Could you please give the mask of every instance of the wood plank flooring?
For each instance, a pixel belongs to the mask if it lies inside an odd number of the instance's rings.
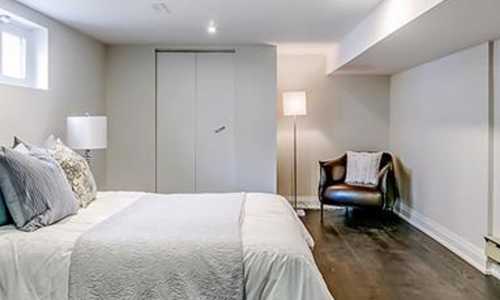
[[[500,300],[500,281],[492,277],[485,276],[428,236],[393,215],[359,210],[350,211],[346,214],[344,208],[333,211],[325,211],[324,225],[320,223],[320,211],[308,211],[303,221],[313,236],[316,242],[314,254],[319,267],[332,293],[336,300],[488,300]]]

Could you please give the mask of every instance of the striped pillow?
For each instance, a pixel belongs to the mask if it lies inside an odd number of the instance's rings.
[[[27,155],[2,147],[0,151],[0,186],[7,207],[17,228],[24,231],[33,231],[37,229],[54,223],[78,211],[79,205],[70,187],[60,166],[45,150],[38,148],[32,148]]]

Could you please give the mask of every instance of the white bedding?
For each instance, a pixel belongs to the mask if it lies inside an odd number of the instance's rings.
[[[244,256],[246,300],[333,300],[315,263],[309,247],[313,248],[313,240],[284,198],[275,195],[246,193],[242,225],[242,237]],[[98,194],[98,200],[87,208],[80,210],[78,214],[49,227],[44,228],[32,233],[20,232],[10,226],[0,227],[0,300],[68,300],[68,283],[70,259],[73,248],[78,238],[95,225],[140,199],[145,193],[121,192],[103,192]]]

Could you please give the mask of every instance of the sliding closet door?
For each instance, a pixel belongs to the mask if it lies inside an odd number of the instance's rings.
[[[234,101],[235,97],[234,76],[234,53],[198,53],[196,61],[196,99],[197,106],[196,143],[196,192],[224,192],[233,191],[234,187]]]
[[[195,165],[196,156],[195,152],[196,146],[195,140],[196,134],[196,74],[195,53],[158,53],[157,60],[157,193],[191,193],[196,191],[195,180]]]

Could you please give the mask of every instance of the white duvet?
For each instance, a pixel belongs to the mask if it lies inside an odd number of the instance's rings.
[[[284,198],[276,195],[248,193],[245,200],[242,224],[242,237],[244,257],[246,300],[333,300],[312,256],[313,240]],[[98,194],[98,200],[85,209],[80,210],[78,214],[49,227],[31,233],[21,232],[10,226],[0,227],[0,300],[67,300],[70,259],[73,248],[78,238],[95,225],[140,199],[145,193],[121,192],[103,192]]]

